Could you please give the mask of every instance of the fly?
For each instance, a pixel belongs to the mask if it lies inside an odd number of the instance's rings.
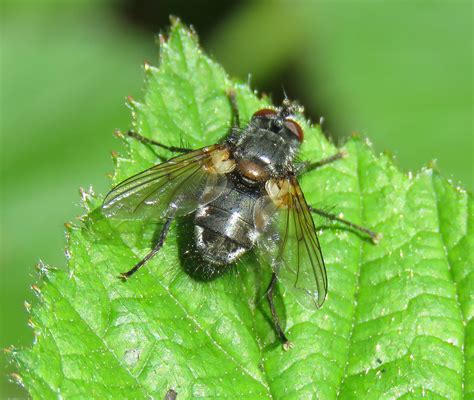
[[[318,308],[322,306],[328,290],[326,269],[312,214],[318,214],[330,220],[337,221],[370,236],[375,243],[381,236],[368,229],[343,219],[338,216],[308,205],[297,178],[307,172],[336,161],[346,156],[344,150],[318,162],[296,162],[295,158],[304,139],[304,133],[295,116],[303,110],[286,98],[280,107],[257,110],[245,128],[240,127],[238,110],[234,95],[230,94],[230,98],[234,115],[234,125],[227,136],[218,143],[195,150],[165,145],[132,132],[127,134],[147,145],[154,145],[180,154],[127,179],[116,186],[107,194],[101,209],[107,217],[157,219],[164,222],[158,241],[148,254],[131,269],[121,274],[122,279],[128,279],[161,249],[171,225],[176,218],[188,215],[193,219],[193,234],[194,250],[205,263],[198,271],[208,280],[215,279],[237,262],[245,252],[254,250],[271,265],[272,275],[266,293],[275,330],[286,351],[292,346],[281,326],[274,302],[274,291],[278,280],[291,279],[291,287]]]

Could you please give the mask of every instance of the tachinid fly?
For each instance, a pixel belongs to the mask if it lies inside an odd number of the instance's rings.
[[[192,215],[194,228],[194,248],[205,262],[204,272],[209,280],[218,277],[248,251],[254,250],[272,266],[272,277],[266,292],[276,332],[287,350],[291,345],[280,325],[273,298],[275,285],[282,276],[290,277],[288,284],[319,308],[324,302],[328,287],[325,265],[311,213],[340,222],[369,235],[375,242],[380,237],[374,232],[307,204],[297,178],[304,173],[340,159],[346,155],[343,151],[317,162],[294,162],[304,136],[302,128],[295,119],[295,113],[303,111],[285,98],[281,107],[256,110],[246,128],[239,128],[238,111],[234,96],[229,95],[234,113],[234,124],[229,133],[221,142],[195,150],[165,145],[131,132],[127,134],[144,143],[158,146],[181,154],[125,180],[112,189],[105,198],[102,209],[107,217],[144,218],[162,219],[164,223],[159,239],[154,248],[134,267],[120,276],[125,279],[130,277],[161,249],[172,221],[181,216]]]

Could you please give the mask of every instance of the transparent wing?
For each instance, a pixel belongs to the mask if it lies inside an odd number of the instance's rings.
[[[222,173],[211,172],[212,157],[215,152],[221,148],[218,144],[190,152],[173,158],[163,163],[152,167],[125,180],[117,185],[107,194],[102,207],[103,213],[109,217],[132,219],[140,219],[154,217],[182,216],[192,212],[201,204],[206,204],[218,197],[226,187],[227,181],[226,175]]]
[[[268,195],[258,200],[255,209],[255,224],[260,233],[257,251],[261,252],[262,256],[271,260],[273,270],[286,288],[293,288],[299,302],[306,306],[321,307],[327,295],[327,277],[325,265],[312,216],[298,182],[295,177],[288,177],[288,183],[292,189],[285,200],[285,206],[277,207]]]

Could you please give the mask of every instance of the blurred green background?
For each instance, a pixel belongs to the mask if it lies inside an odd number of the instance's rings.
[[[142,63],[145,59],[156,64],[155,34],[167,27],[169,14],[177,15],[196,28],[204,48],[234,76],[249,81],[254,88],[271,94],[276,101],[281,101],[284,88],[290,97],[300,100],[313,121],[325,116],[325,131],[337,141],[355,130],[369,135],[377,151],[390,150],[403,170],[417,170],[434,158],[445,176],[472,190],[474,186],[473,158],[473,70],[472,1],[466,1],[296,1],[195,1],[147,0],[19,1],[1,2],[0,38],[1,228],[1,318],[0,347],[29,345],[32,338],[23,304],[25,300],[32,301],[30,286],[36,279],[34,266],[40,259],[53,266],[65,266],[63,224],[80,213],[78,188],[93,185],[97,192],[105,192],[109,186],[106,174],[112,170],[109,152],[121,148],[112,135],[115,128],[128,129],[130,115],[123,102],[128,94],[140,98],[143,87]],[[1,398],[26,395],[2,377],[0,387]],[[12,371],[3,358],[4,371]]]

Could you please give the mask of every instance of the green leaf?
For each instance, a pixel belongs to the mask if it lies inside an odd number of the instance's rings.
[[[35,342],[32,348],[11,351],[20,371],[12,377],[24,384],[32,397],[163,398],[169,388],[177,390],[179,398],[355,398],[371,399],[428,397],[457,399],[474,395],[473,196],[447,182],[434,169],[427,169],[412,177],[402,174],[387,156],[376,156],[367,142],[355,136],[344,145],[349,157],[312,172],[301,180],[307,201],[322,208],[333,206],[347,218],[384,234],[384,238],[377,247],[362,236],[325,221],[319,236],[328,268],[329,296],[322,310],[304,308],[288,293],[278,298],[279,311],[285,318],[287,334],[296,346],[286,353],[276,339],[264,293],[269,280],[269,266],[259,265],[251,254],[230,273],[210,283],[196,282],[182,271],[177,236],[183,229],[175,226],[160,253],[129,281],[123,283],[116,277],[148,253],[157,224],[105,219],[99,209],[102,197],[84,192],[83,199],[87,212],[77,226],[68,225],[68,271],[54,270],[41,265],[42,281],[36,288],[40,301],[32,308],[30,324],[34,327]],[[131,101],[134,131],[169,144],[179,145],[181,140],[193,147],[214,143],[225,134],[231,122],[231,109],[225,92],[235,89],[243,122],[268,99],[259,99],[247,86],[230,80],[220,66],[202,53],[195,35],[175,20],[168,39],[161,39],[159,68],[145,66],[147,86],[143,102]],[[115,183],[158,162],[155,152],[145,145],[126,139],[130,151],[116,159]],[[315,160],[334,154],[338,149],[326,140],[320,128],[301,121],[307,135],[301,158]],[[163,152],[159,156],[170,157],[171,153]]]

